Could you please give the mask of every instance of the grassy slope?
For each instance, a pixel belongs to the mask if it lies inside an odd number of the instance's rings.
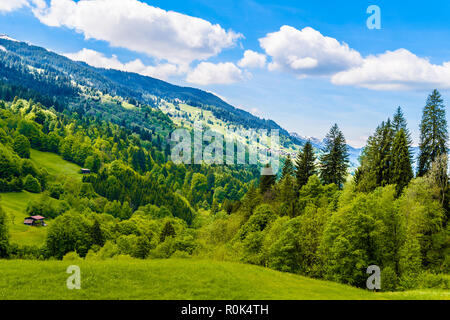
[[[368,291],[330,282],[316,280],[250,265],[212,261],[171,259],[162,260],[64,261],[0,261],[0,299],[150,299],[154,300],[177,299],[222,299],[227,300],[282,299],[291,300],[314,299],[399,299],[430,298],[450,299],[449,293],[435,291],[415,293],[376,294]],[[66,268],[72,264],[81,266],[81,290],[67,290],[66,285],[67,274]],[[38,276],[24,277],[24,274],[29,274],[29,269]]]
[[[59,262],[53,261],[0,261],[0,299],[245,299],[428,299],[450,299],[449,293],[441,291],[418,291],[403,293],[374,294],[370,292],[330,282],[315,280],[249,265],[207,261],[185,260],[149,260],[145,261],[129,260],[121,261],[104,261]],[[1,194],[0,203],[7,213],[14,216],[14,224],[10,224],[12,242],[31,245],[40,245],[45,241],[46,229],[29,227],[22,224],[28,202],[40,196],[26,192]],[[79,167],[64,160],[59,155],[32,150],[31,159],[39,167],[44,167],[53,177],[64,176],[80,179]],[[82,291],[71,291],[66,288],[65,283],[68,276],[65,272],[67,266],[72,264],[80,265],[82,272]],[[31,270],[40,277],[22,277]]]
[[[28,202],[40,196],[24,191],[19,193],[2,193],[1,195],[0,204],[10,218],[9,229],[11,237],[11,242],[24,245],[40,245],[44,242],[46,234],[45,228],[31,227],[23,224],[23,219],[27,216],[25,212],[27,207]],[[11,219],[12,215],[14,219]]]
[[[239,129],[240,127],[233,125],[215,117],[211,111],[203,110],[201,108],[195,107],[185,104],[178,104],[178,111],[172,103],[165,103],[160,106],[161,111],[168,115],[175,124],[182,127],[186,127],[192,129],[195,121],[204,121],[212,131],[230,135],[238,141],[245,143],[245,138],[237,134],[231,132],[234,129]],[[289,149],[279,145],[281,151],[288,153],[295,157],[298,151],[298,146],[292,145]],[[258,144],[258,147],[265,148],[265,146]],[[188,115],[189,121],[183,117]],[[203,120],[201,117],[203,114]],[[226,130],[231,129],[231,131]]]
[[[10,220],[10,226],[11,242],[26,245],[42,245],[45,239],[46,233],[46,228],[31,227],[23,225],[23,219],[27,216],[25,212],[28,204],[32,200],[37,199],[40,195],[24,191],[17,193],[0,193],[0,204],[10,217],[13,216],[14,218]],[[80,167],[64,160],[59,156],[55,154],[35,150],[31,150],[31,159],[37,167],[42,167],[46,169],[50,175],[54,178],[65,176],[76,179],[81,179]],[[46,223],[52,223],[48,221]]]
[[[43,152],[35,150],[31,150],[31,159],[38,167],[42,167],[46,169],[50,175],[57,176],[65,176],[81,180],[80,167],[77,165],[67,161],[63,160],[61,156],[53,153]]]

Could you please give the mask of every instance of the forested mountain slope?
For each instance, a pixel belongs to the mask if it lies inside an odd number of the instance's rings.
[[[45,49],[22,42],[13,41],[0,38],[0,44],[5,50],[0,50],[1,76],[3,80],[11,84],[18,85],[23,84],[22,78],[33,79],[35,84],[27,83],[26,88],[32,88],[43,95],[51,97],[72,97],[82,93],[80,86],[88,87],[94,90],[98,90],[105,94],[122,97],[135,105],[144,104],[155,106],[158,97],[170,102],[178,100],[211,111],[219,118],[239,124],[249,128],[279,129],[283,135],[288,136],[287,132],[273,121],[260,119],[243,110],[235,108],[216,96],[208,92],[193,88],[176,86],[160,80],[132,73],[92,67],[84,63],[74,61]],[[47,84],[47,88],[38,86],[43,82]]]
[[[232,128],[251,129],[278,129],[280,133],[280,156],[294,155],[307,140],[297,135],[292,135],[272,120],[261,119],[246,111],[234,107],[213,94],[194,88],[177,86],[157,79],[133,73],[92,67],[82,62],[73,61],[65,57],[42,48],[18,41],[13,41],[7,37],[0,37],[0,69],[0,99],[11,100],[16,96],[23,98],[30,98],[47,106],[54,106],[57,111],[75,112],[97,117],[103,120],[126,126],[138,133],[144,131],[157,132],[166,137],[173,129],[171,113],[167,115],[162,113],[161,109],[167,111],[167,107],[181,104],[210,113],[214,118]],[[360,150],[350,153],[351,168],[356,169]],[[314,145],[319,155],[323,145],[319,143]],[[187,120],[195,121],[187,116]]]

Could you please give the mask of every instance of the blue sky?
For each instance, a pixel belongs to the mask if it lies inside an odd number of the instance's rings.
[[[422,108],[430,91],[434,88],[440,89],[446,103],[450,97],[450,56],[449,1],[290,1],[260,0],[222,1],[192,0],[177,1],[99,0],[82,1],[62,0],[0,0],[0,33],[50,49],[96,66],[116,68],[158,77],[179,85],[193,86],[216,93],[232,104],[262,117],[273,119],[288,130],[297,132],[302,135],[323,138],[333,123],[337,122],[352,145],[361,146],[379,123],[392,114],[399,105],[403,108],[416,144]],[[378,5],[381,11],[381,30],[368,30],[366,22],[370,15],[366,11],[369,5]]]

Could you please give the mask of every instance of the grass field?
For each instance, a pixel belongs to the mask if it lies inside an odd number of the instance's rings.
[[[67,161],[63,160],[61,156],[53,153],[43,152],[36,150],[31,149],[31,159],[38,167],[42,167],[46,169],[50,175],[57,176],[65,176],[81,180],[80,167],[77,165]]]
[[[222,262],[174,259],[166,260],[129,260],[90,261],[0,261],[0,299],[140,299],[163,300],[169,299],[188,300],[208,299],[217,300],[265,300],[283,299],[287,300],[326,299],[450,299],[450,292],[428,291],[397,293],[375,293],[335,283],[316,280],[250,265]],[[78,265],[81,269],[81,290],[67,290],[66,281],[69,276],[66,272],[68,265]],[[23,276],[29,274],[31,269],[33,276]]]
[[[24,191],[16,193],[0,193],[0,204],[10,218],[9,226],[11,238],[11,242],[24,245],[35,245],[39,246],[44,243],[46,234],[46,228],[31,227],[23,224],[23,221],[26,216],[26,209],[29,202],[41,196]],[[54,178],[68,177],[79,180],[81,180],[80,167],[74,164],[64,160],[57,154],[38,151],[31,149],[31,159],[37,167],[42,167],[46,169],[50,175]],[[47,220],[47,224],[52,223]]]
[[[18,193],[4,193],[0,194],[0,204],[10,219],[9,224],[9,229],[11,237],[11,242],[24,245],[35,245],[39,246],[44,243],[46,235],[46,228],[42,227],[31,227],[23,224],[24,218],[28,216],[25,214],[28,202],[40,196],[39,194],[33,194],[25,191]]]

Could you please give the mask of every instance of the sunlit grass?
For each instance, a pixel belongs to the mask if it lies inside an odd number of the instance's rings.
[[[72,178],[81,179],[82,175],[80,173],[81,168],[77,165],[73,163],[66,161],[60,156],[56,154],[52,153],[38,151],[31,149],[31,159],[38,167],[42,167],[46,169],[49,174],[57,177],[62,176],[67,176]]]
[[[449,299],[448,293],[441,291],[420,291],[401,293],[376,293],[331,282],[316,280],[251,265],[223,262],[184,259],[156,260],[128,260],[89,261],[0,261],[0,299],[142,299],[157,300],[176,299],[249,300],[280,299],[293,300],[318,299]],[[81,269],[81,290],[67,290],[66,279],[70,276],[66,272],[68,265],[78,265]],[[31,269],[34,276],[28,276]]]

